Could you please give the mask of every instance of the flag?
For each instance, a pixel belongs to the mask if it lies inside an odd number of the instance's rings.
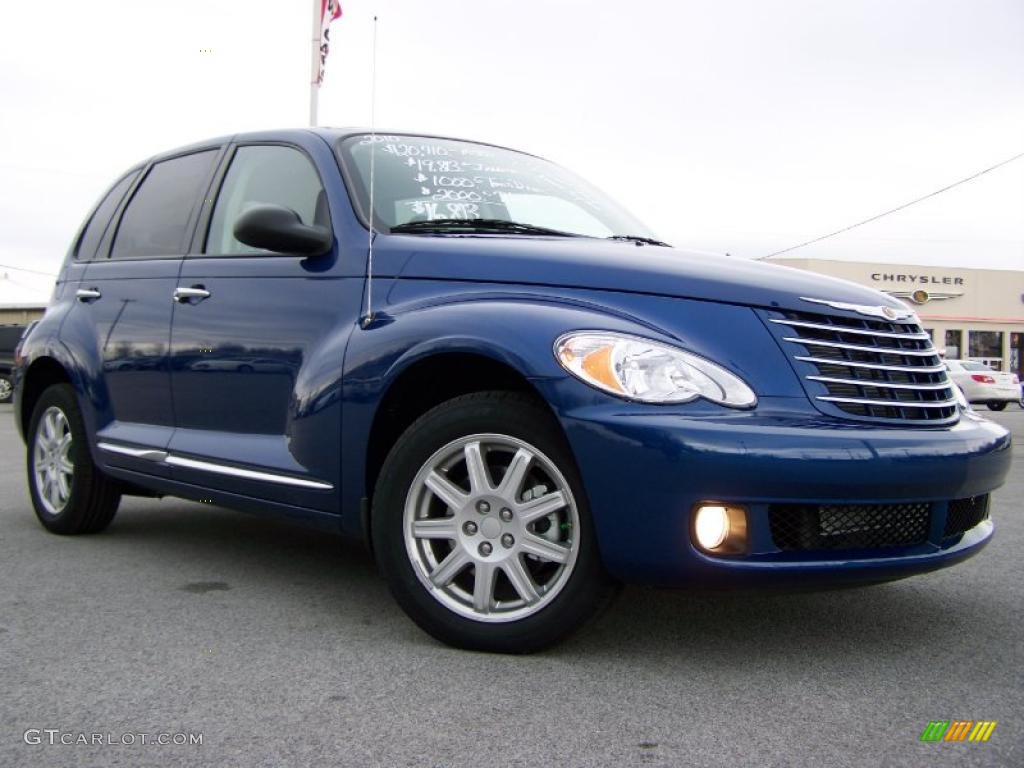
[[[326,61],[329,50],[329,29],[331,22],[343,15],[339,0],[320,0],[320,56],[318,70],[316,74],[315,81],[318,86],[323,83]]]

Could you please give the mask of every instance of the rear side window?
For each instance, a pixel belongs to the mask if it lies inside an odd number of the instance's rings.
[[[243,244],[233,236],[235,222],[250,206],[258,204],[274,204],[290,208],[298,214],[304,224],[330,225],[326,197],[316,170],[310,160],[299,149],[283,146],[243,146],[236,151],[221,188],[209,227],[205,253],[213,255],[228,255],[266,252]]]
[[[186,155],[154,164],[131,199],[121,219],[111,253],[112,258],[160,256],[182,254],[187,224],[199,198],[206,189],[200,189],[208,177],[217,151],[210,150]]]
[[[114,185],[96,208],[89,220],[78,243],[75,253],[75,259],[88,260],[94,257],[98,246],[117,207],[137,175],[137,172],[132,172],[123,178]]]

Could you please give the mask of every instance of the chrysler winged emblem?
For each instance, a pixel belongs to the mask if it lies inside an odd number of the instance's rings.
[[[801,297],[802,300],[818,304],[826,305],[836,309],[850,311],[867,316],[896,321],[915,317],[914,311],[909,308],[899,308],[887,306],[863,305],[858,304]]]
[[[916,304],[922,305],[934,300],[941,300],[957,298],[964,294],[961,292],[944,292],[930,291],[922,289],[918,289],[913,291],[883,291],[896,298],[908,298]]]

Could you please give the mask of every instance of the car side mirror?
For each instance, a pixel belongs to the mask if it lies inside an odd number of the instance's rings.
[[[236,220],[233,231],[236,239],[249,246],[281,253],[297,253],[309,256],[321,255],[329,250],[333,241],[332,233],[327,227],[304,224],[298,214],[293,210],[283,206],[271,204],[259,204],[251,207]]]

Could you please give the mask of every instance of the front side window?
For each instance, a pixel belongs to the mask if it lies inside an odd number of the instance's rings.
[[[404,135],[354,136],[342,142],[338,149],[363,215],[369,210],[371,148],[373,153],[375,226],[397,231],[431,231],[431,222],[450,222],[471,230],[476,222],[479,231],[507,231],[513,234],[556,234],[596,237],[653,237],[649,230],[610,198],[572,173],[552,163],[524,153],[471,142]]]
[[[111,252],[111,258],[145,257],[179,255],[183,252],[186,229],[191,215],[204,191],[202,187],[207,179],[217,151],[210,150],[186,155],[155,163],[131,199],[121,219]]]
[[[96,208],[82,234],[75,252],[75,259],[86,260],[93,258],[110,220],[125,194],[137,175],[137,172],[132,172],[117,182],[110,190]]]
[[[296,212],[304,224],[330,226],[326,198],[319,176],[309,159],[300,151],[292,147],[267,145],[263,146],[242,146],[235,154],[220,191],[211,221],[204,252],[211,255],[228,255],[269,252],[240,243],[234,236],[234,226],[238,218],[253,205],[272,204],[288,208]]]

